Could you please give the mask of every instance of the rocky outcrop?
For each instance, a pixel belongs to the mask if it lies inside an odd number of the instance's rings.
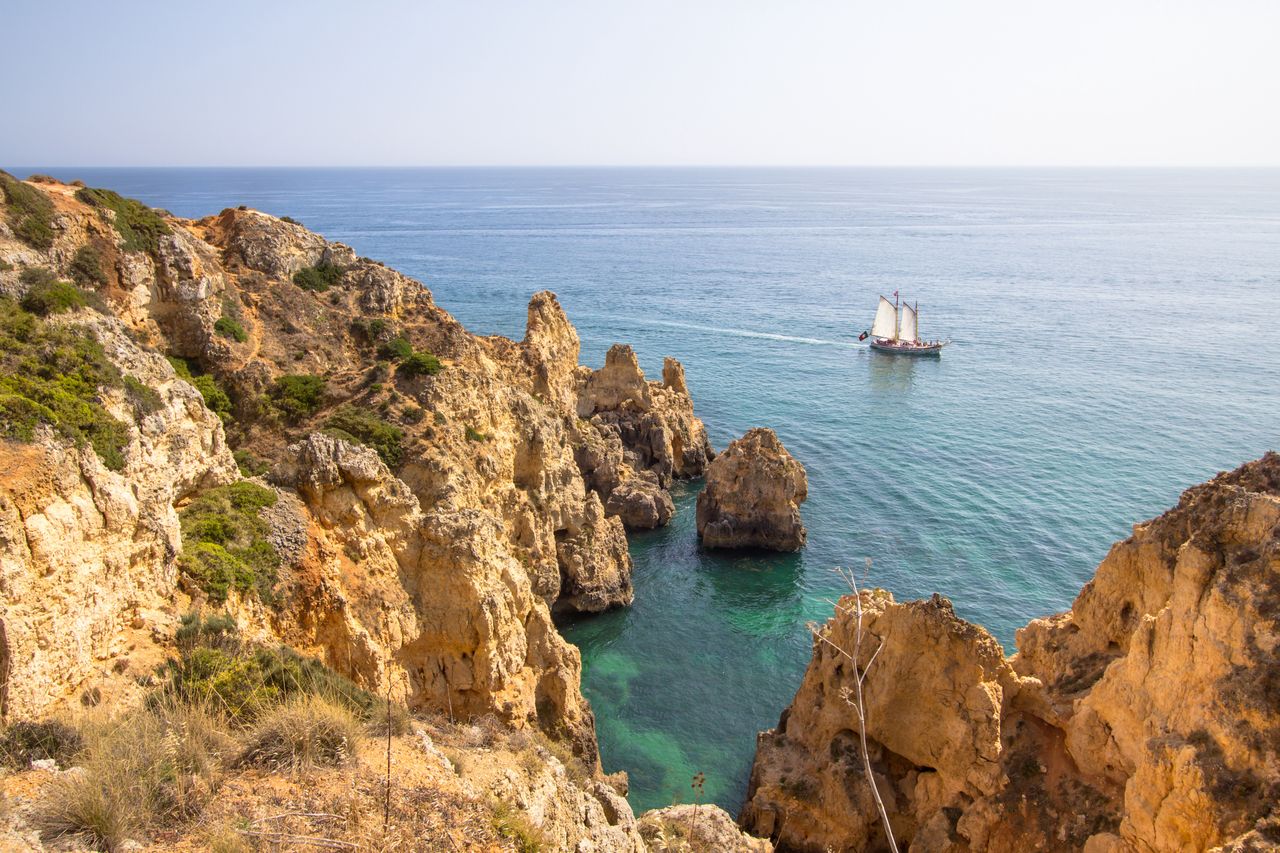
[[[579,439],[577,458],[586,479],[604,500],[607,512],[620,518],[629,529],[646,529],[667,524],[674,508],[668,491],[674,480],[700,476],[714,456],[703,423],[695,416],[681,364],[670,357],[665,360],[662,383],[647,381],[630,346],[616,344],[608,351],[604,367],[595,371],[579,368],[576,411],[585,434]]]
[[[324,661],[383,691],[406,696],[411,707],[443,708],[464,718],[496,712],[515,726],[543,726],[569,739],[579,754],[595,765],[593,716],[578,690],[581,666],[578,652],[555,632],[545,600],[533,594],[526,570],[506,546],[499,520],[475,510],[424,512],[414,491],[391,473],[373,450],[315,433],[289,450],[286,459],[272,472],[273,481],[297,490],[305,505],[315,540],[296,598],[311,603],[301,613],[293,641],[297,647],[321,651]]]
[[[177,379],[166,359],[137,345],[119,322],[84,309],[59,322],[99,342],[115,366],[157,395],[144,409],[138,409],[120,388],[105,393],[103,404],[129,431],[121,470],[109,470],[90,446],[77,448],[43,427],[32,444],[0,440],[0,603],[0,714],[9,719],[39,716],[60,702],[81,697],[90,704],[136,690],[132,679],[146,679],[177,624],[175,558],[183,543],[174,504],[201,490],[235,479],[238,475],[219,422],[192,386]]]
[[[887,593],[862,591],[863,639],[857,657],[862,668],[880,650],[864,682],[868,748],[877,784],[902,849],[1150,851],[1264,848],[1273,844],[1280,800],[1280,674],[1275,657],[1280,631],[1280,456],[1272,454],[1187,491],[1176,508],[1135,528],[1132,537],[1114,546],[1067,613],[1030,623],[1018,632],[1018,654],[1007,659],[989,633],[960,619],[943,599],[897,604]],[[803,682],[777,729],[761,734],[742,823],[794,850],[874,849],[884,841],[862,765],[857,717],[849,702],[855,670],[842,652],[856,653],[855,601],[846,596],[835,617],[823,627]]]
[[[801,520],[799,506],[807,499],[807,477],[803,466],[789,454],[771,429],[755,428],[731,443],[706,470],[706,486],[697,501],[697,531],[703,546],[710,548],[760,548],[781,551],[793,551],[804,547],[807,532]]]
[[[639,832],[653,853],[676,853],[702,851],[715,851],[719,853],[771,853],[773,846],[765,839],[754,837],[741,831],[729,815],[717,806],[684,804],[644,812],[638,823]]]

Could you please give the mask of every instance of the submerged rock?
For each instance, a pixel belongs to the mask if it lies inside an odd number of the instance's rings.
[[[794,551],[804,546],[807,533],[800,516],[799,505],[807,499],[807,477],[803,466],[790,455],[772,430],[756,427],[734,442],[708,466],[705,488],[697,500],[697,531],[702,544],[710,548],[759,548],[781,551]]]

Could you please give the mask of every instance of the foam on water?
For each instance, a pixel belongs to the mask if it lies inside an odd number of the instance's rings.
[[[708,797],[735,812],[741,802],[757,729],[772,726],[794,692],[810,653],[805,620],[826,618],[840,586],[830,567],[872,565],[872,580],[905,599],[940,591],[1007,645],[1026,619],[1065,608],[1113,541],[1174,502],[1182,489],[1276,446],[1280,411],[1280,171],[875,170],[72,170],[37,169],[110,187],[190,217],[242,203],[287,216],[425,281],[443,305],[474,331],[522,337],[528,296],[543,288],[555,289],[582,336],[584,361],[598,366],[613,342],[628,341],[655,376],[665,354],[678,357],[717,448],[754,425],[770,425],[810,471],[809,546],[799,555],[725,555],[698,549],[692,516],[698,483],[678,488],[676,516],[669,528],[633,537],[635,606],[563,626],[583,651],[585,691],[595,707],[606,769],[628,769],[637,809],[690,799],[689,778],[704,770]],[[921,303],[922,334],[956,339],[939,359],[894,358],[847,345],[870,322],[877,294],[896,290]]]

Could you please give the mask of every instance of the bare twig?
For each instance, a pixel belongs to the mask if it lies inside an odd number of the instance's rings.
[[[335,839],[295,835],[283,833],[238,829],[237,833],[250,837],[273,843],[286,843],[303,844],[330,849],[359,849],[356,844]]]
[[[826,644],[852,663],[854,672],[854,685],[853,698],[849,697],[847,690],[843,694],[845,699],[854,709],[857,715],[864,773],[883,824],[889,849],[895,853],[899,853],[887,812],[876,782],[870,760],[866,733],[867,721],[863,688],[863,683],[870,669],[884,646],[882,637],[865,666],[860,665],[864,632],[861,593],[856,576],[849,570],[837,568],[836,572],[849,586],[853,592],[855,606],[852,610],[832,601],[836,610],[854,619],[854,649],[850,652],[828,638],[819,627],[811,622],[809,629],[814,637]],[[869,572],[870,560],[867,564]]]
[[[291,817],[298,817],[332,819],[345,820],[344,816],[328,813],[288,812],[280,814],[262,817],[256,819],[250,822],[252,824],[283,819]]]

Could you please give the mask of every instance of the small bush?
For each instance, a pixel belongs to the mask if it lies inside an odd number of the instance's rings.
[[[127,396],[136,409],[143,414],[151,414],[160,410],[163,406],[163,399],[157,391],[132,375],[124,375],[123,380],[123,386]]]
[[[24,269],[20,276],[20,282],[28,288],[21,302],[23,310],[42,316],[47,316],[84,307],[87,303],[84,293],[73,284],[65,281],[57,280],[47,268],[37,267]]]
[[[9,221],[16,236],[34,248],[46,250],[52,247],[55,236],[53,228],[54,205],[42,192],[19,181],[8,173],[0,171],[0,189],[3,193]]]
[[[401,410],[400,416],[403,421],[410,424],[416,424],[421,422],[425,417],[426,412],[424,408],[418,406],[410,405]]]
[[[292,769],[323,766],[341,766],[353,761],[361,733],[359,725],[349,710],[317,696],[305,696],[268,710],[255,723],[240,761],[244,764],[276,769]]]
[[[254,592],[265,603],[271,604],[280,561],[277,551],[267,538],[269,527],[259,516],[259,510],[274,505],[277,497],[274,491],[248,481],[239,481],[206,492],[179,513],[185,542],[178,563],[180,570],[203,590],[214,603],[223,604],[232,588],[244,594]]]
[[[468,441],[482,443],[489,440],[489,436],[486,434],[477,430],[469,424],[465,428],[465,436]]]
[[[200,393],[207,407],[215,413],[225,425],[232,420],[232,403],[229,397],[212,376],[200,372],[186,359],[170,356],[168,360],[179,378],[192,384]]]
[[[233,456],[242,475],[247,478],[265,475],[271,469],[269,464],[259,459],[247,449],[234,450]]]
[[[105,272],[102,268],[101,255],[94,246],[87,244],[78,249],[70,265],[70,273],[75,281],[83,286],[103,285],[107,284],[107,277]]]
[[[516,850],[520,853],[540,853],[545,849],[546,841],[540,831],[519,811],[501,801],[495,801],[493,805],[492,827],[500,836],[513,842]]]
[[[396,337],[384,343],[379,347],[379,356],[385,359],[402,361],[411,357],[414,353],[414,349],[408,340],[403,337]]]
[[[442,370],[442,365],[436,356],[428,352],[418,351],[402,361],[397,371],[410,376],[425,375],[434,375]]]
[[[270,394],[271,401],[288,419],[297,420],[315,413],[322,404],[327,384],[326,380],[322,377],[310,374],[286,374],[276,379]]]
[[[287,215],[279,217],[280,221],[295,225],[302,225],[299,221]]]
[[[327,429],[344,433],[342,437],[351,436],[357,442],[375,450],[389,468],[393,469],[400,464],[403,453],[402,443],[403,433],[400,429],[367,412],[352,405],[348,404],[341,407],[324,422]]]
[[[9,271],[13,269],[13,265],[6,260],[0,257],[0,272]]]
[[[49,720],[45,721],[18,721],[0,733],[0,763],[12,769],[25,770],[36,760],[53,759],[64,769],[83,747],[83,740],[77,730],[60,721]]]
[[[339,282],[344,272],[343,268],[323,260],[315,266],[301,269],[293,277],[293,282],[302,289],[315,292],[323,292]]]
[[[229,315],[222,315],[215,323],[214,328],[215,332],[224,337],[229,338],[241,343],[247,341],[248,337],[247,333],[241,323]]]
[[[104,211],[109,210],[114,212],[113,226],[122,238],[122,246],[125,251],[144,251],[154,255],[158,252],[160,237],[172,232],[159,213],[136,200],[123,197],[111,190],[83,188],[77,191],[76,197],[82,201]]]
[[[238,626],[233,616],[224,612],[205,617],[199,612],[192,612],[181,617],[179,627],[175,635],[175,642],[181,652],[188,652],[198,647],[203,647],[233,652],[240,650],[240,639]]]
[[[119,388],[124,384],[121,373],[107,357],[99,342],[85,329],[51,324],[9,299],[0,299],[0,436],[20,441],[33,441],[38,425],[46,424],[78,446],[91,445],[106,467],[119,471],[125,466],[123,452],[130,438],[127,426],[110,415],[98,401],[103,388]]]

